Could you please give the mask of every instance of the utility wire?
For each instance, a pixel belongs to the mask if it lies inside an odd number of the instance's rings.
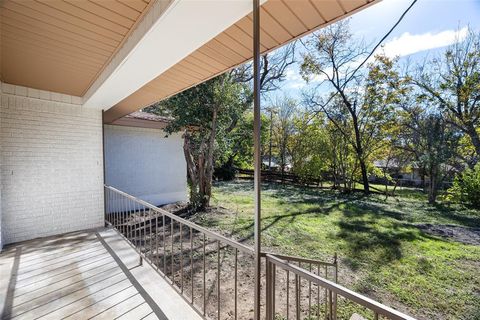
[[[344,83],[348,83],[360,69],[370,58],[375,52],[378,48],[390,35],[396,28],[416,3],[419,0],[413,0],[412,2],[406,9],[398,19],[396,22],[390,29],[380,40],[374,47],[370,52],[368,55],[361,63],[353,72],[350,76]],[[315,112],[309,120],[309,121],[313,119],[314,116],[320,112],[320,110]],[[332,100],[334,96],[336,96],[338,92],[336,92],[328,101]],[[306,49],[306,46],[300,38],[300,41],[304,46]]]
[[[346,83],[350,81],[358,70],[366,63],[375,52],[381,44],[385,41],[400,23],[415,4],[418,0],[413,0],[411,4],[409,6],[402,14],[397,21],[390,29],[381,39],[370,52],[368,55],[356,69],[355,69],[346,82]]]

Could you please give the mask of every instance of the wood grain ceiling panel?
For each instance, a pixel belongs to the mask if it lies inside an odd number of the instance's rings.
[[[103,18],[103,19],[107,20],[124,27],[128,30],[133,26],[134,21],[119,14],[109,9],[107,9],[101,6],[89,1],[65,0],[73,6],[83,9],[83,10],[91,13]]]
[[[307,1],[285,1],[284,3],[293,13],[305,26],[309,30],[314,29],[319,23],[323,24],[326,22],[316,9],[311,2]],[[310,14],[306,16],[305,12],[310,12]]]
[[[128,33],[129,29],[113,21],[107,20],[102,17],[61,0],[36,0],[48,6],[53,10],[57,10],[78,18],[83,19],[91,23],[95,24],[104,28],[111,31],[115,32],[124,36]],[[87,1],[85,0],[78,0],[81,1]],[[31,1],[33,0],[26,0]]]
[[[339,0],[327,0],[329,1],[321,0],[310,0],[314,6],[321,15],[324,20],[328,22],[333,20],[342,15],[346,13],[338,1]]]
[[[120,0],[118,1],[140,12],[144,11],[146,7],[150,2],[151,1],[133,0]]]
[[[78,96],[82,96],[122,45],[127,37],[150,7],[149,1],[137,0],[0,0],[1,33],[1,57],[0,72],[1,80],[13,84]],[[182,85],[191,83],[185,80]]]
[[[92,70],[95,72],[102,65],[101,63],[84,60],[81,61],[69,52],[66,54],[60,50],[52,51],[49,47],[45,47],[42,43],[36,43],[35,41],[31,41],[25,42],[14,36],[7,35],[3,37],[3,42],[5,46],[10,46],[15,48],[15,50],[23,50],[29,53],[33,59],[37,55],[42,55],[46,58],[50,57],[58,62],[59,60],[76,67],[80,70],[84,68]]]
[[[30,33],[20,29],[16,29],[7,25],[3,25],[3,38],[13,38],[21,42],[30,43],[41,48],[49,49],[52,52],[60,52],[67,57],[75,57],[79,63],[86,62],[93,62],[97,64],[97,66],[103,64],[105,56],[88,50],[88,49],[64,45],[58,42],[34,33]]]
[[[42,18],[49,19],[54,18],[68,23],[99,35],[114,40],[118,42],[122,41],[123,35],[121,34],[102,27],[94,23],[69,14],[63,12],[59,10],[52,10],[52,8],[46,5],[36,1],[15,0],[13,1],[5,2],[5,6],[10,2],[12,2],[23,7],[32,9],[39,13],[43,14]]]
[[[90,0],[99,6],[101,6],[107,9],[109,9],[120,15],[129,19],[132,21],[136,21],[136,19],[140,16],[141,12],[141,11],[136,10],[120,2],[112,0]]]
[[[105,114],[105,121],[108,123],[151,104],[176,94],[186,89],[209,79],[251,59],[252,53],[252,20],[251,14],[246,16],[191,54],[194,59],[187,57],[140,89],[110,109]],[[328,24],[343,18],[379,0],[269,0],[262,5],[261,16],[261,52],[267,52]],[[193,69],[199,73],[193,78],[191,73]],[[210,71],[206,73],[200,72],[201,69]],[[195,80],[201,74],[203,79]],[[197,68],[193,68],[193,64],[197,64]]]
[[[39,12],[35,10],[25,6],[23,6],[14,2],[7,2],[3,7],[7,9],[17,13],[17,14],[26,16],[33,20],[39,21],[51,25],[55,26],[63,30],[69,30],[73,33],[77,35],[81,35],[85,37],[96,41],[100,41],[113,47],[117,47],[120,41],[104,36],[93,31],[88,30],[71,23]]]
[[[16,59],[23,61],[13,68],[13,64],[6,64],[3,68],[3,72],[9,76],[9,83],[22,83],[22,85],[33,88],[41,88],[47,80],[49,83],[49,91],[60,92],[65,90],[74,92],[76,88],[79,84],[88,85],[89,80],[95,73],[90,73],[84,69],[80,70],[69,65],[65,65],[64,61],[58,61],[49,57],[43,57],[43,55],[37,55],[33,60],[32,55],[22,51],[7,51],[2,55],[2,59],[12,61]],[[62,72],[53,71],[48,67],[53,61]],[[27,74],[30,76],[25,79],[23,74]]]
[[[283,1],[272,1],[264,4],[263,8],[272,17],[277,20],[279,24],[283,26],[290,36],[301,34],[308,31],[308,27],[302,23],[302,21],[294,14],[290,8],[285,5]]]
[[[364,5],[368,2],[365,0],[339,0],[340,5],[346,10],[344,11],[349,11],[353,10],[359,6]]]
[[[41,21],[40,20],[32,19],[24,15],[5,9],[2,12],[2,23],[9,25],[13,27],[48,37],[55,40],[66,43],[73,46],[83,47],[90,46],[92,51],[102,54],[108,57],[115,48],[114,47],[99,41],[96,41],[75,33]]]

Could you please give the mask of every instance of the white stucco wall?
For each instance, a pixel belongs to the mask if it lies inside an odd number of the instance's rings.
[[[0,131],[1,233],[5,244],[46,236],[102,226],[104,222],[103,197],[102,117],[101,111],[81,107],[81,98],[5,84],[2,85],[0,117],[1,125]]]
[[[128,193],[155,205],[187,200],[187,181],[186,164],[183,152],[183,141],[180,133],[176,133],[167,137],[164,131],[158,129],[105,125],[105,152],[106,174],[106,184]]]

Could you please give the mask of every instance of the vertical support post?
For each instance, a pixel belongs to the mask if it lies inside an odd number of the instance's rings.
[[[254,192],[255,196],[254,203],[254,226],[254,236],[255,242],[254,246],[255,258],[254,274],[255,278],[254,299],[254,320],[260,320],[261,316],[260,311],[261,287],[261,200],[261,168],[260,139],[260,129],[261,125],[260,112],[260,5],[259,0],[253,0],[253,71],[254,77],[253,91],[254,113]]]
[[[106,170],[105,159],[105,135],[104,133],[105,129],[104,122],[104,110],[102,110],[102,153],[103,171],[103,175],[104,195],[104,222],[105,228],[107,225],[107,201],[105,185],[106,185],[106,173],[105,168]]]

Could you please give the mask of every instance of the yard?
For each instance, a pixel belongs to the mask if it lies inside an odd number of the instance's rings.
[[[429,206],[421,192],[413,189],[399,189],[395,198],[375,195],[366,198],[359,194],[346,195],[332,190],[323,190],[273,184],[264,184],[262,196],[262,236],[264,250],[291,255],[327,260],[331,260],[335,252],[340,258],[339,283],[401,310],[421,319],[480,319],[480,212],[459,207],[442,205]],[[214,210],[194,216],[196,222],[248,243],[253,244],[253,185],[251,181],[219,182],[214,187]]]

